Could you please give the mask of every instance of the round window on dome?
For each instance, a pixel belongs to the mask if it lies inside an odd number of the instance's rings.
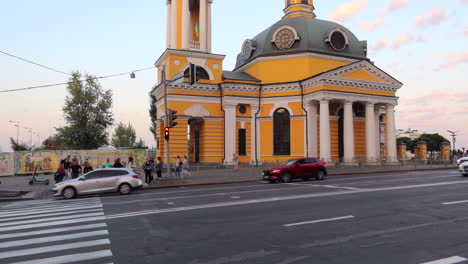
[[[347,45],[347,41],[346,37],[342,32],[338,31],[334,31],[331,35],[330,40],[329,40],[332,47],[334,49],[338,51],[343,51],[346,47]]]
[[[276,46],[280,49],[285,50],[290,48],[294,45],[295,41],[296,41],[294,32],[292,30],[288,29],[283,29],[277,33],[275,41]]]

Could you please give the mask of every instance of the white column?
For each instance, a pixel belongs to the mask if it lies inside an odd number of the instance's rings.
[[[208,0],[208,4],[207,19],[207,52],[211,53],[212,51],[212,20],[211,7],[213,0]]]
[[[370,162],[374,162],[376,161],[376,157],[375,150],[376,150],[375,145],[376,140],[375,139],[376,135],[375,131],[374,108],[375,107],[374,103],[367,102],[366,107],[366,141],[367,161]]]
[[[190,33],[190,15],[189,4],[189,0],[183,0],[182,13],[182,49],[189,49],[190,47],[190,42],[191,38]]]
[[[317,107],[317,103],[313,102],[309,102],[307,105],[308,119],[308,136],[309,156],[312,157],[318,157],[318,153],[317,124],[318,119],[317,114],[318,114]]]
[[[170,30],[171,38],[171,47],[172,49],[176,49],[178,48],[177,46],[178,26],[178,17],[177,13],[178,5],[178,0],[171,0],[171,27],[170,25],[171,31]]]
[[[354,127],[353,106],[353,102],[351,101],[346,100],[344,103],[344,161],[345,165],[346,163],[350,164],[355,163],[355,150]]]
[[[171,12],[172,14],[171,5],[171,0],[167,0],[166,2],[167,10],[167,24],[166,41],[166,48],[171,48],[171,30],[172,32],[171,25],[172,22],[171,17]]]
[[[235,147],[236,139],[236,104],[224,104],[225,118],[225,162],[229,164],[232,163],[232,160],[233,154],[237,153],[236,152],[236,145]]]
[[[376,152],[376,157],[379,161],[381,158],[381,146],[380,127],[380,105],[375,107],[374,115],[375,127],[376,139],[375,144]]]
[[[200,12],[199,25],[200,23],[199,29],[200,49],[202,51],[207,51],[207,21],[207,1],[209,0],[200,0]]]
[[[255,147],[256,149],[258,137],[257,139],[256,137],[256,125],[255,127],[256,121],[255,114],[256,114],[258,110],[258,106],[256,105],[251,105],[251,111],[252,115],[251,120],[251,164],[255,164],[256,158]],[[260,149],[256,150],[259,151],[259,150]]]
[[[330,126],[329,103],[329,99],[321,99],[320,102],[320,155],[322,159],[326,162],[331,162],[331,147]]]
[[[387,104],[387,127],[386,131],[387,153],[387,162],[391,162],[392,163],[397,162],[397,157],[396,136],[395,115],[395,105],[391,104]]]

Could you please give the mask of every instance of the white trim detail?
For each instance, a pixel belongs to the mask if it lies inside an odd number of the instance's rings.
[[[210,116],[210,112],[203,106],[199,104],[197,104],[192,106],[186,110],[184,112],[185,115],[195,117],[203,117]]]

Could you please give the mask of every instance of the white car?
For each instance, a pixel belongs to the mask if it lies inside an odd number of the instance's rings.
[[[112,192],[118,192],[124,195],[129,194],[134,189],[142,188],[143,182],[138,174],[131,169],[97,169],[81,176],[75,179],[64,181],[56,184],[53,190],[54,196],[61,196],[66,199],[71,199],[78,195],[94,194]]]
[[[463,157],[457,160],[457,165],[460,165],[466,162],[468,162],[468,157]]]

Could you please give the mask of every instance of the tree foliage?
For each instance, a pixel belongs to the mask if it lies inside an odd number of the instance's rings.
[[[28,144],[16,142],[13,138],[10,137],[10,145],[14,152],[15,151],[24,151],[31,150],[31,146],[26,145]]]
[[[95,149],[103,145],[108,143],[108,128],[113,124],[112,101],[112,92],[109,90],[104,90],[93,75],[85,75],[83,82],[81,73],[74,72],[68,83],[67,88],[68,94],[65,100],[65,105],[62,107],[66,123],[65,127],[57,128],[57,138],[64,142],[66,148],[71,149]]]
[[[150,106],[149,113],[151,121],[150,130],[156,140],[157,135],[156,130],[157,112],[156,103],[156,99],[151,93],[150,96]]]
[[[66,149],[64,140],[56,135],[52,136],[43,141],[42,145],[42,149],[47,150],[62,150]]]
[[[142,139],[141,137],[134,146],[136,148],[145,148],[147,147],[145,143]]]
[[[407,146],[407,150],[414,152],[416,146],[417,146],[418,142],[423,141],[427,143],[427,148],[429,152],[435,152],[440,151],[441,144],[444,142],[450,142],[449,140],[442,136],[438,134],[423,134],[418,138],[413,140],[407,137],[402,137],[397,139],[398,144],[399,143],[405,143]]]
[[[112,138],[111,142],[114,147],[123,148],[131,148],[135,146],[136,137],[136,133],[133,127],[130,123],[128,125],[124,125],[121,121],[117,126],[113,135]]]

